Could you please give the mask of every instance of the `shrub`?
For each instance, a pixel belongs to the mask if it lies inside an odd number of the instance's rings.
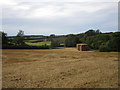
[[[52,40],[51,43],[51,48],[55,48],[60,46],[60,42],[58,41],[56,41]]]
[[[77,36],[73,35],[69,35],[65,41],[65,46],[68,47],[75,47],[77,43],[81,43],[81,42]]]
[[[100,52],[109,52],[110,51],[107,46],[108,45],[101,45],[99,49]]]

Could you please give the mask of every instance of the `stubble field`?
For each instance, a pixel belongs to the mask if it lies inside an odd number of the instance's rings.
[[[86,51],[82,52],[78,51],[74,48],[68,48],[64,49],[54,49],[38,50],[32,49],[34,50],[26,49],[22,50],[17,50],[9,49],[3,50],[2,61],[2,87],[5,88],[117,88],[118,86],[118,54],[115,52],[104,52]]]

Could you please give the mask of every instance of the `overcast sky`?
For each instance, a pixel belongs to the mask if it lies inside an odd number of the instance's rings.
[[[98,1],[98,0],[64,0],[59,1],[51,0],[3,0],[1,4],[0,5],[2,5],[2,17],[0,17],[0,18],[2,21],[2,25],[1,29],[9,35],[16,35],[19,30],[23,30],[25,33],[26,34],[37,34],[47,35],[54,34],[58,35],[60,34],[81,33],[91,29],[97,30],[98,29],[103,32],[114,32],[118,30],[118,0],[104,0],[104,3],[103,0]]]

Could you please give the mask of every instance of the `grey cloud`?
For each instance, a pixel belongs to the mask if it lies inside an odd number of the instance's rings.
[[[7,17],[7,15],[4,16],[3,21],[3,30],[9,34],[10,35],[15,35],[19,29],[23,29],[24,30],[26,34],[42,34],[49,35],[51,33],[60,34],[77,33],[84,32],[89,29],[99,29],[104,32],[112,31],[116,31],[117,29],[117,16],[118,14],[116,6],[115,7],[113,6],[114,7],[104,8],[92,13],[81,11],[76,12],[71,15],[67,17],[62,16],[58,18],[52,19],[38,18],[29,18],[29,19],[14,17]],[[33,9],[40,7],[38,6],[40,5],[33,7],[31,8]],[[7,9],[8,12],[4,12],[5,15],[5,13],[9,15],[10,15],[9,11]],[[62,8],[58,10],[61,10],[65,8]],[[12,12],[15,14],[17,13]],[[42,5],[44,6],[43,3]],[[23,2],[22,4],[24,4]],[[61,3],[60,5],[62,5]],[[18,12],[17,14],[19,14]],[[116,4],[117,6],[117,3]]]

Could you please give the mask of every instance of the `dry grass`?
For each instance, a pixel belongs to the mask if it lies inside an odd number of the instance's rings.
[[[117,53],[113,52],[96,52],[92,51],[80,52],[75,49],[71,48],[67,49],[63,49],[35,50],[3,50],[3,88],[117,88],[118,86],[118,64],[117,57],[118,59]]]

